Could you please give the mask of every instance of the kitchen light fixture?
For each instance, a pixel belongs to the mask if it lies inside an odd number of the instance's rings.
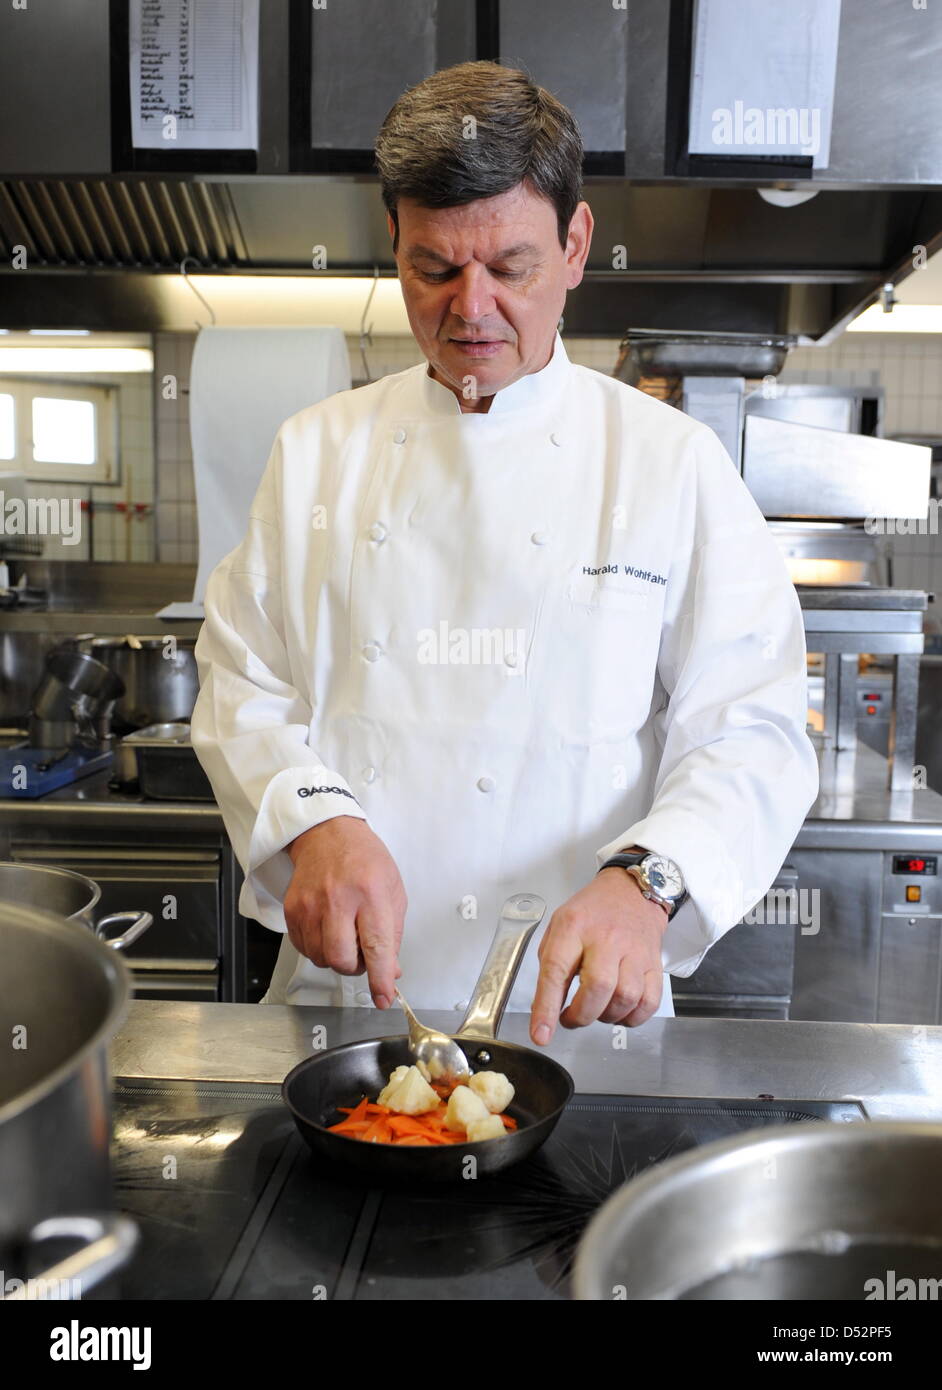
[[[284,325],[289,326],[336,325],[346,334],[359,339],[366,300],[375,281],[370,275],[329,275],[321,272],[308,275],[200,275],[190,271],[185,279],[178,274],[156,276],[166,323],[192,323],[199,306],[194,302],[191,287],[198,291],[212,307],[219,327]],[[410,329],[398,280],[393,274],[381,275],[375,280],[376,289],[369,307],[370,330],[375,335],[409,335]]]
[[[25,347],[0,345],[0,376],[15,374],[131,373],[153,373],[153,352],[147,347],[97,347],[93,346],[71,347]]]
[[[859,332],[925,334],[942,334],[942,305],[927,304],[923,305],[901,303],[897,301],[894,305],[891,313],[885,313],[880,303],[873,304],[854,319],[847,327],[846,332]]]

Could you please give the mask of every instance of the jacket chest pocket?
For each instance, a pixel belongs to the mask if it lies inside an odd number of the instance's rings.
[[[533,696],[546,731],[575,746],[631,737],[648,720],[654,689],[661,623],[661,600],[655,590],[605,577],[579,575],[570,579],[544,604],[541,623],[540,682]]]

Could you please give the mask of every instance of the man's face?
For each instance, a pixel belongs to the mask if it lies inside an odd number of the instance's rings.
[[[559,243],[554,205],[523,183],[503,194],[451,208],[425,208],[409,198],[398,202],[399,242],[396,258],[402,290],[412,331],[436,378],[455,392],[463,409],[488,410],[493,393],[547,364],[567,291],[580,283],[594,225],[587,203],[580,202],[573,217],[565,251]],[[389,217],[390,235],[394,236],[396,226]]]

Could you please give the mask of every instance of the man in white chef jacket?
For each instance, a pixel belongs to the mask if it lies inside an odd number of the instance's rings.
[[[817,791],[816,757],[806,736],[805,646],[799,604],[773,537],[725,451],[708,427],[614,379],[571,363],[557,329],[567,291],[580,284],[594,222],[580,191],[581,142],[570,112],[521,73],[487,62],[443,70],[401,97],[381,129],[376,153],[403,295],[424,364],[319,402],[285,421],[274,443],[243,542],[213,573],[197,652],[202,684],[191,731],[246,877],[240,910],[284,935],[267,1001],[389,1007],[400,972],[405,995],[419,1012],[462,1007],[478,974],[504,899],[519,891],[540,893],[552,912],[537,952],[528,953],[508,1007],[530,1011],[533,1042],[546,1043],[557,1025],[635,1024],[672,1011],[668,974],[689,976],[712,944],[761,898],[774,878]]]

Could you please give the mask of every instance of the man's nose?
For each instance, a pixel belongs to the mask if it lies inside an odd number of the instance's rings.
[[[493,294],[491,278],[485,266],[471,261],[461,269],[455,288],[455,293],[451,305],[452,312],[467,323],[479,322],[495,312],[496,306]]]

